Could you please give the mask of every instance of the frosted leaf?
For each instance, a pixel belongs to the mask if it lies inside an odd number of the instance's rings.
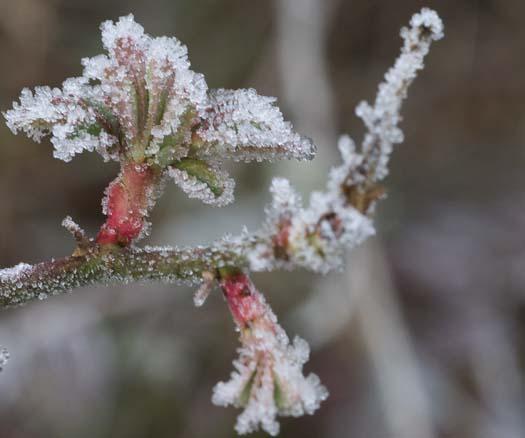
[[[202,75],[191,72],[186,47],[175,38],[162,37],[154,38],[144,33],[144,28],[135,22],[132,14],[121,18],[117,22],[107,21],[102,24],[102,41],[109,54],[81,60],[84,66],[84,74],[87,78],[98,81],[104,91],[104,101],[118,118],[124,130],[128,143],[149,156],[154,156],[162,148],[182,148],[182,152],[174,153],[173,159],[186,155],[183,145],[190,141],[193,118],[185,119],[189,111],[195,116],[207,103],[207,86]]]
[[[278,435],[279,425],[276,420],[276,416],[300,416],[314,413],[328,396],[328,392],[315,375],[311,374],[305,377],[301,369],[308,358],[309,349],[305,341],[297,338],[290,344],[287,336],[277,324],[278,334],[273,333],[269,327],[262,327],[268,323],[255,326],[253,334],[248,338],[241,337],[242,346],[239,350],[239,358],[233,362],[235,369],[228,382],[220,382],[214,388],[212,402],[220,406],[232,405],[243,409],[237,420],[235,429],[240,434],[254,432],[260,427],[272,436]]]
[[[398,125],[401,120],[400,112],[402,103],[406,96],[408,87],[415,78],[418,71],[424,67],[423,61],[428,52],[431,42],[443,38],[443,24],[436,12],[424,7],[420,12],[414,15],[410,22],[410,27],[401,29],[401,36],[404,42],[401,52],[394,65],[385,75],[385,81],[379,85],[378,93],[373,106],[365,102],[361,102],[356,109],[356,115],[362,119],[368,131],[365,135],[362,146],[362,154],[367,157],[366,164],[376,180],[382,180],[388,173],[387,164],[394,145],[403,142],[403,134]]]
[[[163,148],[180,150],[163,152],[174,160],[186,156],[191,138],[191,128],[198,123],[197,115],[207,106],[207,86],[202,75],[190,71],[186,47],[174,38],[153,38],[144,33],[144,28],[135,22],[132,14],[119,19],[116,23],[107,20],[101,26],[103,44],[108,53],[81,60],[84,67],[83,77],[66,80],[61,88],[37,87],[34,92],[24,88],[20,100],[5,115],[8,125],[14,133],[22,131],[37,141],[49,135],[54,146],[56,157],[68,161],[76,154],[84,150],[100,152],[106,159],[118,159],[121,152],[129,153],[140,162],[146,154],[151,156]]]
[[[168,174],[181,189],[191,198],[195,198],[200,200],[204,203],[220,207],[228,204],[232,202],[234,198],[233,193],[235,184],[234,180],[229,177],[227,173],[215,167],[206,165],[206,167],[202,167],[197,169],[187,166],[179,168],[174,167],[168,168]]]
[[[55,149],[54,156],[68,162],[74,155],[83,151],[91,151],[96,150],[103,152],[116,143],[116,139],[111,132],[105,130],[106,120],[104,116],[93,103],[98,89],[89,87],[85,78],[73,78],[64,81],[62,89],[45,87],[36,87],[34,93],[27,88],[22,91],[20,98],[20,103],[15,102],[12,109],[4,113],[7,124],[13,133],[23,132],[35,141],[40,142],[44,136],[50,136]]]
[[[139,24],[135,22],[132,14],[122,17],[115,23],[110,20],[103,22],[100,27],[102,36],[102,42],[104,47],[111,55],[116,56],[123,45],[131,50],[144,50],[148,42],[148,38],[144,34],[144,28]]]
[[[4,367],[8,362],[10,357],[8,350],[6,348],[0,347],[0,371],[2,371]]]
[[[191,128],[198,123],[198,115],[207,104],[207,86],[203,76],[190,70],[186,47],[174,38],[161,37],[152,40],[147,60],[150,74],[147,79],[148,94],[154,98],[150,102],[150,113],[156,115],[156,120],[152,120],[147,128],[152,136],[150,147],[152,151],[169,147],[173,148],[180,145],[187,145],[191,143]]]
[[[233,362],[235,368],[228,382],[220,382],[214,388],[212,402],[217,405],[224,406],[232,405],[243,409],[237,420],[235,429],[240,435],[253,432],[261,428],[274,437],[280,432],[276,416],[299,416],[313,413],[328,396],[328,392],[315,375],[304,376],[302,370],[304,364],[309,358],[309,347],[305,341],[297,337],[290,343],[288,336],[277,322],[277,318],[260,293],[246,277],[240,277],[239,281],[223,286],[228,303],[240,330],[241,348],[238,349],[239,358]],[[241,290],[246,286],[249,290]]]
[[[200,153],[206,155],[225,157],[238,161],[258,161],[288,158],[305,159],[313,159],[315,148],[312,142],[293,131],[292,125],[284,120],[281,111],[274,105],[276,98],[260,96],[253,89],[241,90],[231,90],[219,89],[210,92],[210,106],[203,118],[201,125],[196,132],[203,142]]]
[[[228,158],[238,161],[267,160],[286,158],[311,159],[316,151],[312,142],[293,131],[292,125],[284,119],[273,98],[260,96],[253,90],[214,90],[210,92],[203,76],[191,70],[186,47],[175,38],[149,36],[131,14],[114,21],[106,21],[101,25],[102,41],[106,53],[82,59],[83,77],[66,80],[61,88],[37,87],[34,93],[27,89],[22,92],[20,101],[4,114],[13,132],[22,131],[39,142],[44,136],[50,136],[55,149],[55,157],[68,161],[79,152],[96,150],[107,160],[112,159],[158,167],[164,175],[169,174],[191,196],[215,205],[225,205],[233,200],[233,181],[222,171],[218,169],[218,164]],[[194,172],[193,166],[187,167],[189,162],[200,162],[205,171]]]

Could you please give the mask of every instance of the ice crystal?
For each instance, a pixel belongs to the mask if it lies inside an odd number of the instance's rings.
[[[118,119],[119,124],[125,135],[126,141],[136,152],[149,154],[157,151],[162,147],[171,147],[178,146],[183,149],[187,147],[190,132],[183,117],[186,112],[197,112],[203,108],[206,102],[207,86],[202,76],[190,70],[186,47],[174,38],[161,37],[153,38],[144,33],[144,28],[135,22],[132,15],[120,18],[117,22],[107,21],[101,24],[103,46],[109,54],[81,60],[84,67],[84,76],[99,83],[104,92],[103,103]],[[175,137],[183,135],[178,145],[168,145]],[[180,133],[181,129],[186,129],[187,133]]]
[[[56,158],[68,161],[76,154],[85,150],[90,151],[97,150],[102,153],[116,143],[116,138],[112,133],[102,129],[102,116],[99,109],[93,103],[100,88],[88,86],[86,78],[72,78],[63,82],[62,89],[45,87],[36,87],[34,93],[28,89],[24,89],[21,94],[20,103],[13,103],[13,109],[4,113],[8,127],[15,133],[22,131],[35,141],[40,142],[44,136],[50,135],[55,149],[54,154]]]
[[[33,267],[31,265],[24,263],[18,263],[20,264],[13,266],[15,267],[0,269],[0,281],[5,282],[15,282],[21,279],[25,275],[29,274],[32,270]]]
[[[272,195],[272,205],[266,209],[266,213],[270,222],[277,222],[285,220],[290,220],[302,207],[302,199],[299,193],[294,190],[289,181],[285,178],[278,177],[273,179],[270,188],[270,192]]]
[[[218,169],[213,169],[213,176],[215,183],[211,184],[203,178],[203,174],[199,173],[195,175],[190,174],[188,169],[182,170],[174,167],[169,169],[168,174],[181,189],[191,198],[196,198],[205,203],[217,206],[223,206],[233,202],[233,192],[235,185],[234,179],[228,177],[227,173]]]
[[[418,71],[424,67],[423,61],[429,50],[431,42],[443,38],[443,23],[435,11],[425,8],[411,18],[410,27],[401,29],[401,36],[404,42],[400,55],[393,66],[385,75],[385,81],[379,85],[379,90],[373,107],[366,102],[361,102],[356,109],[356,113],[363,121],[368,131],[364,138],[362,150],[363,154],[369,157],[368,162],[376,180],[382,180],[388,173],[387,163],[394,144],[401,143],[403,139],[403,134],[398,125],[401,120],[400,111],[402,103],[406,96],[408,87],[416,77]]]
[[[363,157],[355,151],[355,147],[349,136],[342,136],[339,142],[339,148],[343,160],[342,164],[331,169],[325,192],[312,192],[308,207],[303,207],[301,197],[285,178],[274,178],[271,186],[272,202],[266,209],[266,219],[261,241],[254,246],[247,256],[252,270],[271,270],[275,265],[291,269],[300,266],[316,272],[326,273],[341,266],[345,250],[355,247],[375,232],[371,219],[349,204],[344,191],[344,185],[348,179],[355,182],[359,181],[362,176],[356,171],[362,163]]]
[[[285,332],[277,322],[277,318],[260,293],[246,277],[241,275],[223,287],[227,301],[240,331],[241,346],[238,359],[234,361],[234,368],[229,381],[219,383],[215,386],[212,399],[214,404],[222,406],[232,405],[244,409],[237,419],[236,430],[240,435],[255,431],[260,427],[272,436],[278,435],[280,425],[276,420],[276,416],[300,416],[314,413],[328,396],[326,388],[322,386],[317,376],[313,374],[304,377],[302,367],[309,357],[309,345],[297,336],[291,344]]]
[[[2,371],[4,367],[7,363],[9,360],[10,356],[8,351],[6,348],[0,347],[0,371]]]
[[[302,207],[300,197],[285,179],[275,179],[270,190],[273,198],[272,203],[266,210],[266,224],[261,236],[261,241],[254,245],[247,257],[253,270],[270,270],[276,266],[291,268],[301,266],[314,271],[324,273],[341,266],[344,250],[353,248],[375,232],[372,221],[367,215],[373,210],[373,202],[368,206],[366,196],[370,196],[375,183],[386,176],[388,160],[394,144],[402,141],[402,133],[398,126],[401,119],[400,112],[402,102],[406,95],[407,89],[419,70],[423,68],[423,61],[432,41],[440,39],[443,35],[443,24],[434,11],[424,8],[412,17],[409,28],[403,28],[401,33],[404,43],[401,53],[395,64],[385,75],[385,81],[381,84],[373,107],[364,102],[358,105],[355,113],[365,121],[367,132],[359,152],[350,137],[345,135],[340,138],[338,145],[343,160],[342,164],[331,169],[326,191],[312,193],[308,207]],[[365,200],[363,205],[353,204],[349,194],[356,188],[359,195]],[[372,202],[380,196],[379,191],[371,197]]]
[[[344,202],[342,197],[332,196],[331,192],[315,192],[311,195],[309,207],[303,210],[292,220],[288,236],[290,260],[293,264],[307,268],[315,272],[326,273],[342,266],[344,252],[358,245],[375,232],[372,220]]]
[[[290,123],[285,121],[273,98],[260,96],[253,90],[209,90],[203,76],[191,70],[186,47],[175,38],[149,36],[135,20],[132,14],[120,18],[117,22],[107,21],[101,24],[103,46],[107,53],[81,60],[84,68],[82,77],[65,80],[61,88],[37,87],[34,92],[24,88],[19,102],[4,114],[8,125],[15,134],[21,130],[36,141],[50,135],[56,157],[68,162],[77,152],[97,150],[105,158],[158,166],[165,173],[169,173],[189,195],[215,205],[224,205],[232,201],[233,183],[217,165],[225,159],[240,161],[271,160],[278,158],[311,159],[315,150],[311,141],[294,132]],[[192,165],[188,168],[188,161],[201,163],[201,167]]]
[[[205,302],[212,290],[214,286],[215,281],[215,277],[213,273],[208,271],[204,271],[202,275],[203,282],[202,283],[197,290],[194,295],[194,305],[197,307],[201,307]]]
[[[364,158],[362,154],[358,153],[354,142],[348,135],[343,135],[339,137],[338,148],[343,162],[338,166],[334,166],[330,171],[327,185],[328,191],[335,193],[341,190],[341,186],[348,186],[362,184],[367,177],[358,171],[363,163]]]
[[[276,99],[271,97],[259,96],[254,89],[240,90],[229,90],[219,89],[210,93],[210,106],[197,133],[203,139],[206,153],[217,154],[222,157],[226,157],[239,161],[259,161],[280,158],[312,159],[316,149],[311,141],[294,132],[290,123],[285,121],[280,111],[274,104]]]

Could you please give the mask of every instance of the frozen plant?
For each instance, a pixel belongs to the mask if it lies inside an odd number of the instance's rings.
[[[254,431],[260,426],[271,435],[277,435],[280,427],[275,418],[277,414],[299,416],[313,413],[328,395],[326,388],[320,384],[319,378],[312,373],[306,378],[302,372],[302,367],[309,357],[309,345],[297,336],[291,345],[289,338],[278,323],[275,315],[260,292],[256,290],[248,276],[241,272],[230,272],[220,280],[220,284],[240,334],[241,346],[238,359],[234,361],[235,370],[227,383],[221,382],[214,387],[213,403],[224,406],[231,405],[244,408],[244,412],[238,417],[236,428],[237,432],[242,434]]]
[[[393,145],[402,141],[400,109],[408,88],[419,70],[432,42],[443,37],[443,24],[435,12],[425,8],[413,16],[408,27],[401,30],[404,46],[394,66],[388,71],[373,105],[361,102],[356,111],[368,130],[359,148],[348,135],[338,141],[343,162],[330,171],[325,191],[313,192],[306,207],[287,179],[275,178],[270,189],[274,201],[265,209],[266,220],[259,231],[218,240],[210,245],[194,247],[137,247],[134,243],[148,232],[148,215],[170,179],[190,196],[219,207],[233,201],[234,182],[221,167],[222,160],[247,161],[313,158],[315,149],[311,141],[294,132],[290,123],[285,121],[273,98],[260,96],[253,90],[209,90],[203,76],[191,71],[186,48],[176,38],[152,38],[129,16],[101,24],[104,54],[82,60],[83,76],[65,80],[61,89],[45,87],[22,91],[20,101],[3,114],[13,133],[23,132],[38,142],[49,136],[57,158],[67,161],[82,151],[97,151],[105,159],[120,162],[120,174],[107,187],[102,205],[107,218],[95,239],[90,239],[69,216],[62,224],[73,236],[77,244],[71,256],[32,265],[22,264],[0,271],[0,305],[6,307],[61,294],[83,285],[125,283],[142,279],[199,285],[193,302],[200,307],[213,289],[220,287],[240,334],[241,347],[230,380],[216,385],[212,399],[215,404],[243,408],[235,429],[242,434],[261,428],[273,436],[279,433],[278,416],[299,416],[313,413],[329,394],[316,375],[303,376],[302,368],[309,355],[308,343],[297,337],[291,342],[263,296],[249,279],[249,272],[302,268],[322,273],[341,268],[344,253],[374,233],[373,214],[376,202],[384,196],[380,180],[386,176]],[[1,353],[0,366],[7,360],[7,353]]]

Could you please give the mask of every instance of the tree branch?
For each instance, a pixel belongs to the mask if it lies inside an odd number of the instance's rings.
[[[5,307],[23,304],[36,299],[44,299],[51,295],[60,295],[80,287],[98,284],[122,284],[139,281],[155,280],[170,283],[195,284],[201,281],[202,272],[213,271],[221,267],[229,265],[243,267],[247,264],[246,259],[242,254],[242,245],[228,247],[227,245],[190,248],[125,248],[113,251],[102,250],[94,244],[84,256],[71,256],[56,260],[47,261],[33,265],[21,264],[9,269],[0,270],[0,307]]]
[[[407,89],[422,66],[432,41],[442,38],[442,22],[434,11],[423,9],[420,13],[413,16],[409,27],[401,30],[404,45],[396,62],[386,75],[373,106],[362,102],[356,113],[363,119],[368,131],[358,151],[349,137],[342,137],[339,146],[344,162],[330,172],[326,191],[313,193],[308,207],[303,207],[299,196],[285,179],[275,179],[272,185],[273,202],[267,210],[267,217],[264,227],[257,233],[220,241],[208,246],[189,248],[135,248],[126,240],[124,247],[111,242],[100,245],[87,240],[77,225],[66,219],[66,226],[76,238],[78,246],[72,256],[33,265],[20,264],[12,268],[0,270],[0,307],[22,304],[35,299],[63,293],[82,286],[156,280],[172,283],[199,283],[203,281],[203,273],[216,273],[222,267],[233,267],[251,271],[268,271],[280,268],[304,268],[325,273],[340,266],[344,250],[353,248],[374,233],[371,216],[375,202],[382,196],[382,190],[377,183],[386,176],[388,160],[394,144],[402,141],[402,133],[398,127],[401,105],[406,96]],[[35,96],[24,93],[23,103],[7,113],[8,121],[14,128],[28,130],[39,139],[40,135],[27,118],[25,107],[33,105],[35,99],[46,99],[50,96],[41,88]],[[119,218],[118,225],[126,224]],[[138,212],[144,207],[141,202]]]

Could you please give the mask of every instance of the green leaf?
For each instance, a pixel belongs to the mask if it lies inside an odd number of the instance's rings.
[[[178,169],[184,171],[189,175],[194,177],[201,182],[205,183],[216,197],[221,196],[224,190],[223,186],[223,182],[212,167],[208,165],[205,161],[190,158],[186,158],[174,163],[173,166]]]

